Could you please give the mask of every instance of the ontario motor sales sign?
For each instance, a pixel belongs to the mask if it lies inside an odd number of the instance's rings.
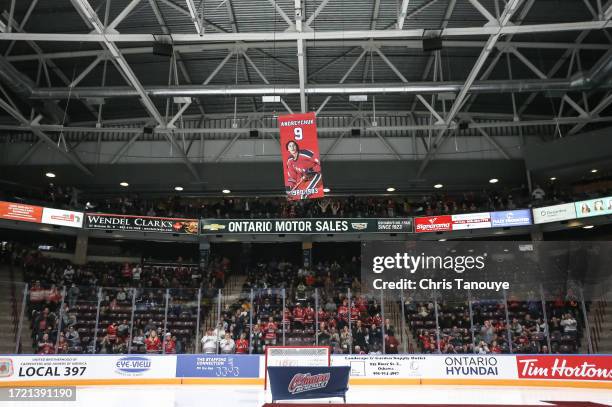
[[[198,234],[198,221],[194,219],[166,218],[141,216],[118,215],[112,214],[87,213],[85,217],[86,228],[91,229],[114,230],[126,231],[149,232],[187,234]]]

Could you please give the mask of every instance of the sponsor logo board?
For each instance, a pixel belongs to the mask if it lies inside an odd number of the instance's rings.
[[[522,356],[516,356],[516,360],[518,375],[519,379],[551,379],[574,380],[586,380],[607,381],[612,382],[612,357],[608,356],[598,356],[586,355],[582,356],[564,355],[526,355]]]
[[[553,222],[576,219],[576,211],[575,206],[572,202],[567,204],[562,204],[551,206],[537,208],[533,209],[533,218],[534,224],[537,224]]]
[[[38,206],[28,205],[24,204],[0,201],[0,219],[14,220],[37,223],[41,223],[43,208]]]
[[[574,204],[577,217],[581,218],[597,216],[606,215],[612,214],[612,196],[608,197],[600,198],[576,202]]]
[[[422,217],[414,219],[415,229],[415,233],[434,232],[452,231],[452,219],[450,215],[439,215],[441,216]]]
[[[164,218],[158,217],[136,216],[90,213],[86,213],[85,218],[85,227],[89,229],[94,229],[124,231],[149,232],[183,234],[198,234],[198,221],[194,219]]]
[[[345,219],[329,218],[320,219],[250,219],[246,220],[210,219],[202,219],[200,229],[202,234],[324,234],[365,233],[412,233],[412,218],[349,218]]]
[[[80,228],[83,226],[84,215],[82,212],[78,212],[61,210],[50,208],[44,208],[42,214],[42,223],[47,224]]]
[[[506,227],[527,226],[532,224],[531,219],[531,214],[530,210],[524,209],[520,210],[515,210],[505,211],[491,212],[491,221],[492,227]]]
[[[461,214],[451,215],[452,225],[452,230],[463,230],[474,229],[491,228],[491,214],[487,212],[485,213]]]

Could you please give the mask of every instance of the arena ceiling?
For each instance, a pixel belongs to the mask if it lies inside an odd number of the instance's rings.
[[[602,147],[593,146],[593,157],[536,170],[525,162],[525,152],[533,145],[606,132],[612,118],[612,1],[592,0],[47,0],[0,0],[0,178],[7,181],[41,185],[48,169],[60,174],[56,182],[111,191],[127,177],[135,189],[160,192],[174,185],[188,185],[192,192],[213,192],[226,187],[238,191],[281,192],[276,116],[288,112],[317,111],[324,172],[333,190],[370,192],[388,184],[421,192],[440,182],[458,189],[483,187],[492,175],[513,186],[525,183],[528,169],[541,179],[563,173],[568,181],[582,177],[592,165],[609,168],[609,158],[601,157]],[[440,49],[424,51],[424,45]]]

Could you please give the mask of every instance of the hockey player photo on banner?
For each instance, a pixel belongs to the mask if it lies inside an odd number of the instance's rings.
[[[324,195],[316,125],[316,117],[314,112],[279,116],[278,120],[280,129],[281,151],[283,163],[285,186],[288,200],[296,200],[322,198]]]

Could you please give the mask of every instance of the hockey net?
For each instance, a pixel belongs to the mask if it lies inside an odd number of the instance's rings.
[[[331,352],[329,347],[323,346],[267,346],[265,350],[265,386],[267,389],[267,370],[268,366],[331,366]]]

